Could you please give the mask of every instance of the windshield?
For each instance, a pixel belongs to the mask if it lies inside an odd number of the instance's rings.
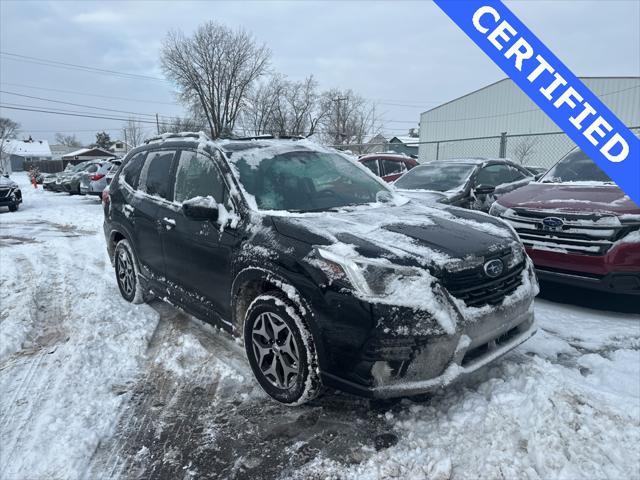
[[[394,183],[397,188],[404,189],[420,189],[438,191],[442,192],[452,190],[463,186],[475,167],[475,165],[467,164],[440,163],[440,164],[421,165],[412,169]]]
[[[542,183],[586,182],[598,182],[613,183],[609,176],[600,169],[585,153],[580,150],[576,150],[571,152],[558,162],[541,180]]]
[[[246,152],[236,152],[232,161],[236,168],[240,182],[248,194],[254,197],[257,208],[263,210],[285,210],[299,212],[322,211],[353,205],[358,205],[382,201],[389,196],[389,190],[360,167],[337,153],[302,150],[271,154],[265,149],[264,153],[257,149]]]

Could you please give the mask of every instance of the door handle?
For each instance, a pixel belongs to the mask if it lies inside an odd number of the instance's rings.
[[[166,230],[171,230],[176,227],[175,226],[176,224],[175,220],[170,218],[164,217],[163,219],[159,221],[159,225],[164,226]]]

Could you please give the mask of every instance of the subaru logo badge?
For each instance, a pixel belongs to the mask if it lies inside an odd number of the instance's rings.
[[[557,217],[547,217],[542,219],[542,222],[543,228],[551,230],[559,230],[563,227],[564,223],[565,222],[561,219]]]
[[[485,263],[484,267],[484,271],[487,276],[491,278],[495,278],[501,275],[503,271],[504,267],[502,261],[498,259],[496,259]]]

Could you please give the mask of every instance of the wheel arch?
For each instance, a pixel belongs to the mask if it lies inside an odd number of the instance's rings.
[[[251,303],[257,296],[270,292],[277,291],[287,298],[295,307],[297,312],[306,323],[313,337],[319,364],[323,366],[324,351],[323,344],[313,310],[310,303],[300,291],[288,279],[268,268],[254,266],[244,268],[236,276],[233,282],[231,292],[231,301],[233,333],[242,337],[245,315]]]

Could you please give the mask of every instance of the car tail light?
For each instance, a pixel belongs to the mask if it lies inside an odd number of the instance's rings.
[[[105,175],[103,174],[93,174],[91,175],[90,176],[90,180],[95,181],[102,179]]]
[[[102,202],[106,205],[109,204],[110,200],[110,196],[109,189],[107,188],[105,188],[102,193],[101,198],[102,198]]]

